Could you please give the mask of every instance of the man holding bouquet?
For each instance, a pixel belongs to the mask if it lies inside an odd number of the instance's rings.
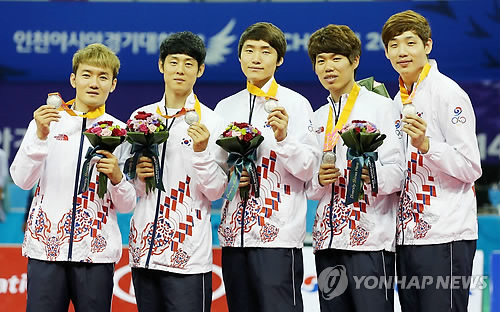
[[[140,156],[136,168],[137,177],[134,181],[139,199],[131,221],[129,241],[130,263],[138,311],[210,311],[212,296],[212,241],[210,216],[211,202],[220,198],[227,183],[226,173],[219,164],[224,164],[227,156],[215,143],[218,134],[223,132],[225,125],[222,119],[206,106],[199,102],[193,91],[196,80],[203,74],[206,51],[202,39],[190,32],[179,32],[168,37],[161,43],[158,63],[159,71],[163,74],[165,90],[163,98],[159,102],[144,106],[133,113],[128,123],[129,127],[152,131],[149,135],[162,135],[156,130],[168,131],[168,139],[157,145],[157,154],[152,157]],[[151,190],[146,187],[149,179],[156,179],[154,175],[159,175],[159,182]]]
[[[407,165],[407,177],[403,188],[397,226],[397,274],[405,278],[406,283],[399,283],[398,288],[402,311],[467,311],[470,285],[467,281],[471,276],[478,235],[477,206],[474,183],[482,174],[478,144],[475,131],[475,115],[470,99],[457,83],[439,72],[436,61],[428,58],[432,48],[431,29],[426,18],[416,12],[409,10],[392,15],[383,26],[382,35],[386,56],[399,74],[400,91],[395,97],[395,102],[403,113],[405,152],[404,158]],[[439,278],[448,281],[443,285],[438,282]],[[416,281],[413,285],[409,280]]]
[[[228,123],[247,123],[260,130],[264,139],[257,149],[255,160],[259,189],[251,189],[248,197],[240,190],[248,188],[250,178],[246,169],[242,171],[239,190],[233,199],[224,201],[219,231],[219,238],[222,249],[222,268],[229,311],[303,311],[301,291],[303,272],[302,249],[305,233],[307,203],[304,188],[305,182],[311,179],[318,157],[316,143],[312,129],[312,110],[309,102],[300,94],[277,84],[273,74],[283,62],[286,49],[286,41],[283,32],[273,24],[260,22],[249,26],[240,37],[238,51],[242,70],[247,79],[247,88],[219,102],[214,111],[225,118]]]
[[[124,124],[105,112],[105,101],[116,86],[120,62],[116,55],[103,44],[92,44],[74,53],[70,83],[76,90],[76,98],[59,110],[50,105],[41,105],[34,113],[34,119],[29,125],[27,131],[10,169],[13,180],[20,188],[28,190],[37,185],[36,192],[29,211],[22,254],[28,257],[27,311],[68,311],[70,299],[77,311],[110,311],[112,298],[114,265],[121,257],[122,243],[116,212],[129,212],[135,207],[136,197],[133,185],[125,180],[116,157],[105,149],[96,151],[103,156],[96,165],[97,172],[107,175],[108,181],[107,192],[102,199],[97,194],[97,175],[95,171],[89,178],[90,189],[79,195],[78,186],[86,151],[91,145],[82,133],[94,124],[102,122],[111,122],[124,128]],[[119,145],[114,154],[120,155],[123,149]]]
[[[395,253],[395,222],[398,203],[398,194],[403,178],[401,159],[401,141],[396,134],[395,123],[398,118],[398,111],[391,100],[359,86],[355,81],[355,74],[359,64],[361,51],[361,42],[349,27],[342,25],[329,25],[314,32],[308,42],[308,52],[315,72],[324,88],[329,92],[328,103],[318,109],[314,114],[314,125],[317,130],[317,139],[324,153],[319,170],[308,184],[307,191],[309,199],[319,200],[313,230],[313,242],[318,282],[321,311],[393,311],[393,289]],[[349,150],[339,133],[343,128],[348,129],[359,123],[365,132],[380,132],[386,135],[385,140],[374,156],[376,173],[370,175],[367,166],[358,167],[364,184],[361,198],[356,197],[354,203],[348,204],[349,178],[355,174],[354,162],[349,155],[359,151]],[[343,283],[343,292],[339,294],[332,293],[332,269],[340,269],[339,273],[346,278]],[[359,282],[362,277],[376,277],[378,287],[370,288]],[[378,183],[378,193],[373,190],[375,177]]]

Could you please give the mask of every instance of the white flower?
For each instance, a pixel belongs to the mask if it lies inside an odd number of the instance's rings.
[[[157,127],[155,125],[151,124],[150,125],[149,123],[148,128],[152,134],[153,133],[156,131]]]
[[[101,133],[101,136],[110,136],[112,135],[112,131],[110,129],[106,128],[104,128]]]

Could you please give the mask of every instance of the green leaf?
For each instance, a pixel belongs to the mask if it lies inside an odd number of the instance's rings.
[[[382,82],[381,84],[375,87],[370,91],[372,91],[387,98],[391,98],[384,84]]]
[[[236,137],[229,137],[219,138],[215,143],[229,153],[234,152],[244,155],[249,149],[258,147],[264,139],[263,135],[258,135],[249,142],[242,142]]]
[[[159,132],[152,133],[148,134],[144,134],[143,132],[128,132],[127,135],[127,141],[131,143],[137,143],[148,146],[154,144],[159,144],[164,142],[168,140],[169,135],[169,131],[161,131]]]
[[[376,139],[371,142],[370,150],[367,151],[374,151],[383,144],[383,140],[387,137],[386,136],[385,134],[380,134]]]
[[[362,149],[361,152],[363,152],[361,153],[373,151],[370,148],[373,142],[380,134],[378,133],[360,133],[360,145]]]
[[[354,128],[350,130],[345,132],[341,134],[344,144],[345,145],[352,149],[356,151],[361,151],[360,141],[359,137],[359,133],[356,132]]]
[[[382,83],[378,83],[377,81],[378,86],[373,86],[375,85],[375,81],[373,76],[361,80],[356,83],[360,86],[364,86],[367,90],[383,96],[389,98],[390,98],[390,96],[384,84]]]
[[[84,134],[87,138],[93,147],[99,145],[102,150],[107,150],[105,151],[113,152],[116,148],[118,146],[125,140],[125,136],[99,136],[93,133],[90,133],[84,132]]]
[[[368,91],[372,91],[374,82],[374,78],[373,76],[361,80],[356,83],[360,86],[364,86]]]

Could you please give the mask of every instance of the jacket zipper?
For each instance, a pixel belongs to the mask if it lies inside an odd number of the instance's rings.
[[[247,203],[248,199],[243,199],[242,213],[241,220],[241,246],[243,249],[244,245],[244,230],[245,216]]]
[[[153,230],[151,239],[151,243],[149,249],[145,265],[145,269],[149,268],[149,264],[153,249],[154,246],[157,227],[157,223],[159,215],[159,208],[162,191],[157,189],[158,193],[156,207],[155,216],[153,226]],[[163,174],[164,164],[166,152],[166,148],[167,142],[164,142],[163,145],[162,154],[162,158],[160,168],[160,176],[162,180],[163,178]],[[172,125],[175,119],[172,121]]]
[[[77,166],[75,175],[74,192],[73,200],[72,215],[71,221],[70,238],[68,250],[68,261],[72,261],[72,253],[74,237],[74,232],[76,215],[76,211],[78,191],[78,185],[80,174],[81,160],[83,147],[84,137],[83,133],[86,129],[86,118],[83,118],[82,125],[82,129],[80,139],[79,153],[78,155]]]
[[[329,242],[328,249],[331,249],[334,234],[333,233],[333,217],[332,215],[334,202],[335,188],[334,190],[335,183],[334,183],[330,186],[332,186],[330,203],[329,210],[330,233],[330,238]],[[337,113],[333,99],[330,96],[330,98],[332,102],[332,107],[334,108],[335,112],[335,125],[336,125],[340,116],[341,112],[341,104],[342,95],[339,99],[339,104],[338,115]],[[335,154],[336,150],[336,146],[333,147],[333,151]]]

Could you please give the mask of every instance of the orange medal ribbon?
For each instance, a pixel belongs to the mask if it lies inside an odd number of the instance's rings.
[[[426,78],[431,68],[430,64],[428,62],[423,68],[422,72],[420,73],[419,78],[416,84],[411,93],[409,93],[401,77],[399,77],[400,94],[403,105],[409,104],[413,102],[413,98],[415,97],[417,88],[422,81]]]
[[[52,92],[54,93],[49,93],[48,96],[52,95],[56,95],[60,97],[62,102],[61,108],[60,106],[57,111],[66,111],[70,116],[86,118],[93,119],[97,118],[101,116],[105,113],[105,106],[104,104],[93,110],[81,115],[77,114],[74,110],[69,107],[74,104],[75,100],[76,99],[73,99],[67,102],[64,102],[61,95],[57,92]]]
[[[189,111],[196,111],[199,117],[199,121],[197,122],[201,122],[201,106],[199,101],[196,95],[194,95],[195,100],[194,109],[187,109],[184,107],[182,107],[182,109],[180,111],[173,115],[162,114],[161,110],[159,106],[157,106],[156,113],[167,119],[169,119],[179,117],[184,115]]]
[[[252,84],[251,82],[247,81],[247,89],[250,94],[261,97],[265,97],[267,101],[267,99],[273,99],[277,101],[279,100],[276,97],[277,92],[278,88],[278,84],[277,84],[275,79],[274,78],[269,89],[267,93],[258,87]]]

